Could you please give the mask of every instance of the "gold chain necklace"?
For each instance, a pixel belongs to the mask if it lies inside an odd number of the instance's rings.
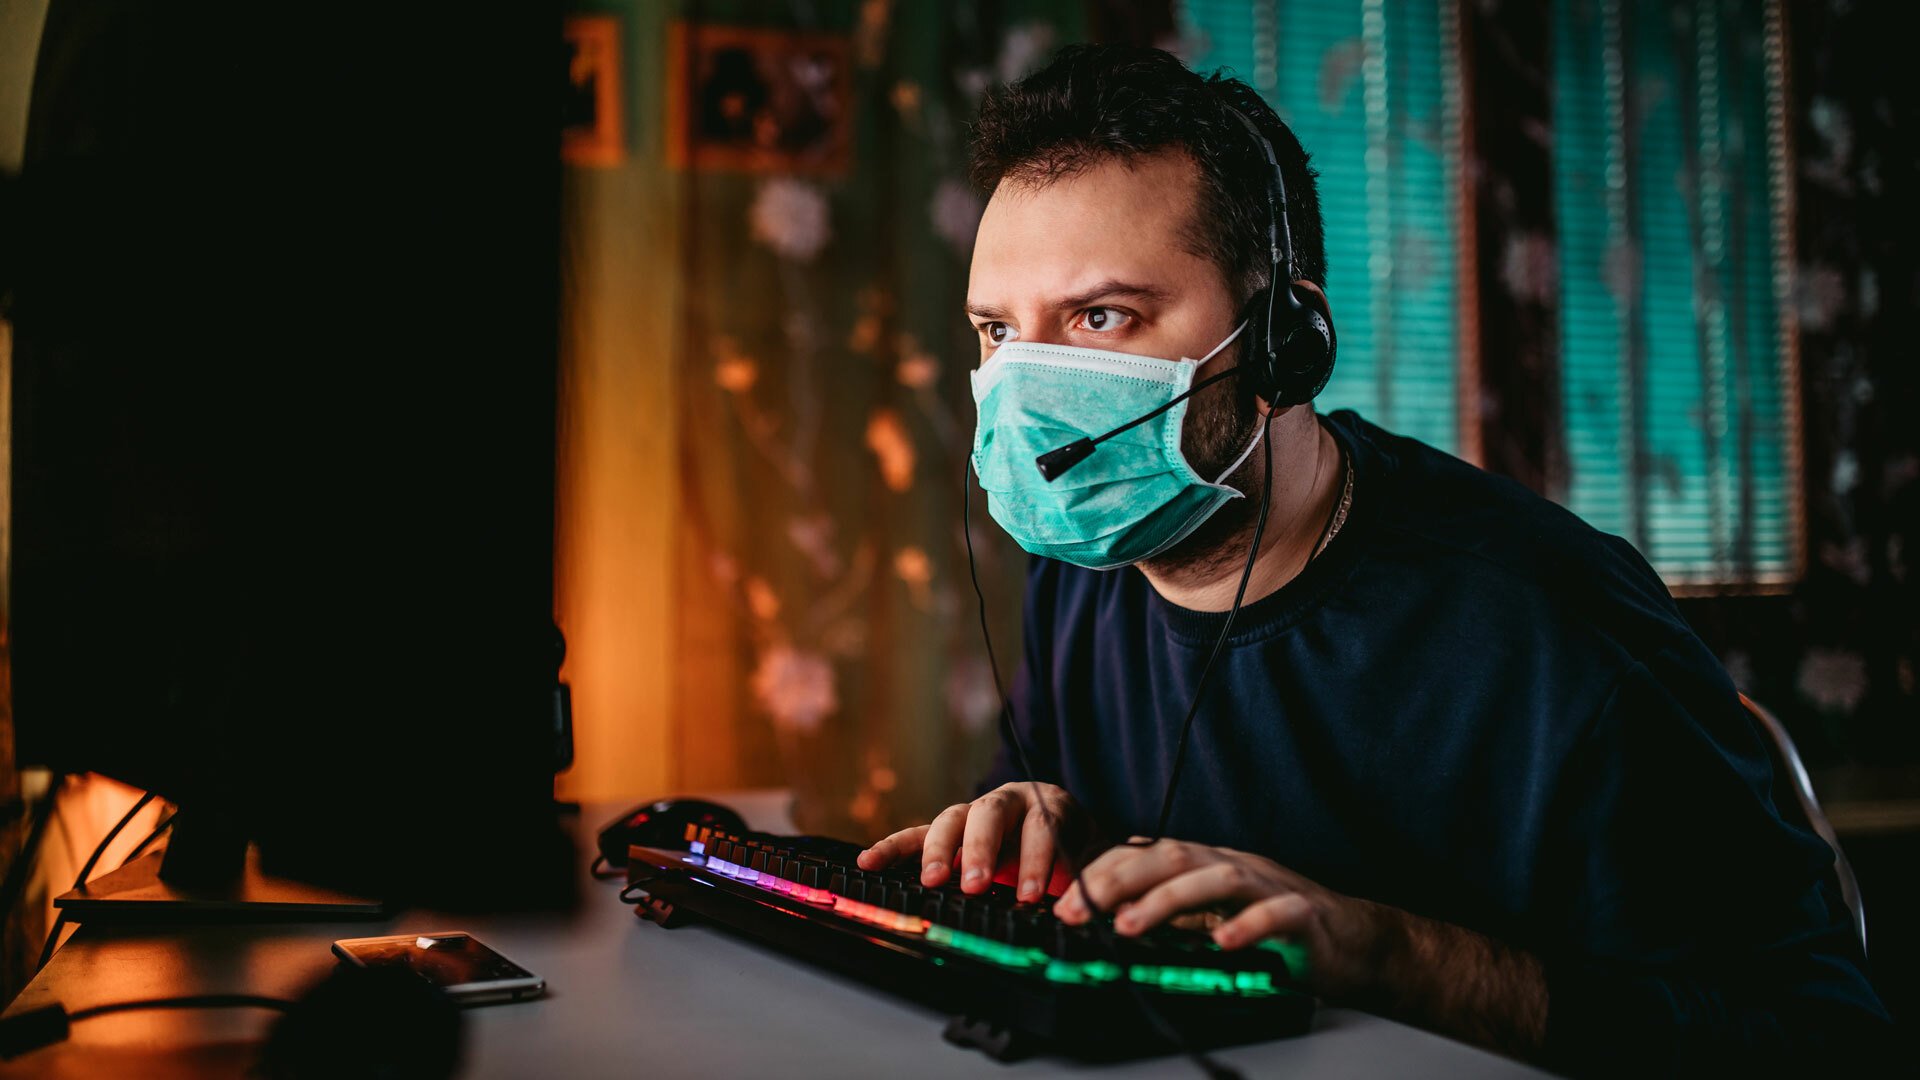
[[[1355,473],[1351,460],[1343,453],[1343,461],[1345,465],[1345,473],[1342,493],[1327,530],[1314,552],[1315,557],[1325,549],[1337,534],[1347,518],[1351,505],[1355,479]]]

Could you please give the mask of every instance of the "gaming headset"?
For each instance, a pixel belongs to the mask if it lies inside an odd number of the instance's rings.
[[[1245,127],[1262,152],[1268,167],[1268,238],[1271,266],[1269,285],[1249,301],[1247,344],[1240,364],[1252,366],[1253,391],[1276,408],[1309,402],[1322,391],[1332,372],[1336,350],[1333,332],[1323,314],[1303,300],[1294,284],[1295,268],[1284,177],[1271,143],[1244,113],[1222,99],[1222,106]]]
[[[1263,154],[1269,169],[1267,188],[1267,237],[1271,262],[1269,284],[1251,298],[1242,313],[1248,322],[1242,359],[1234,367],[1207,377],[1158,407],[1100,435],[1081,438],[1041,454],[1035,460],[1038,471],[1050,483],[1095,452],[1102,443],[1170,409],[1206,387],[1229,378],[1251,378],[1250,389],[1275,409],[1305,403],[1317,397],[1331,376],[1336,350],[1334,335],[1324,315],[1303,300],[1294,284],[1295,266],[1283,175],[1270,141],[1244,113],[1222,98],[1222,107],[1245,126]]]

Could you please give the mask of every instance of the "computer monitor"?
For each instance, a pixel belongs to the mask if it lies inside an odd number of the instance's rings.
[[[531,904],[571,883],[554,818],[554,693],[558,661],[552,592],[559,211],[557,13],[537,3],[478,14],[467,8],[52,2],[35,72],[24,165],[7,201],[13,402],[11,616],[14,710],[20,761],[112,776],[180,804],[165,878],[206,891],[237,879],[246,840],[269,872],[376,896],[447,904]]]

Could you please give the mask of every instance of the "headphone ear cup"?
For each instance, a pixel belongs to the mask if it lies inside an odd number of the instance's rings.
[[[1295,405],[1311,401],[1324,389],[1333,369],[1336,348],[1332,330],[1324,316],[1316,308],[1296,303],[1296,318],[1279,343],[1275,379],[1276,391],[1272,399],[1276,405]]]

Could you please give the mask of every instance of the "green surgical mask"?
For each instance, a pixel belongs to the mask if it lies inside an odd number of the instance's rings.
[[[1253,439],[1239,457],[1212,481],[1197,475],[1180,448],[1189,402],[1182,401],[1157,417],[1101,442],[1097,452],[1050,482],[1036,468],[1036,457],[1083,438],[1095,438],[1166,404],[1189,389],[1198,368],[1240,336],[1245,322],[1200,360],[1169,360],[1110,351],[1014,341],[1002,346],[971,377],[978,414],[972,461],[993,517],[1027,552],[1101,571],[1127,565],[1167,552],[1241,492],[1222,483],[1256,448],[1266,425],[1257,425]]]

